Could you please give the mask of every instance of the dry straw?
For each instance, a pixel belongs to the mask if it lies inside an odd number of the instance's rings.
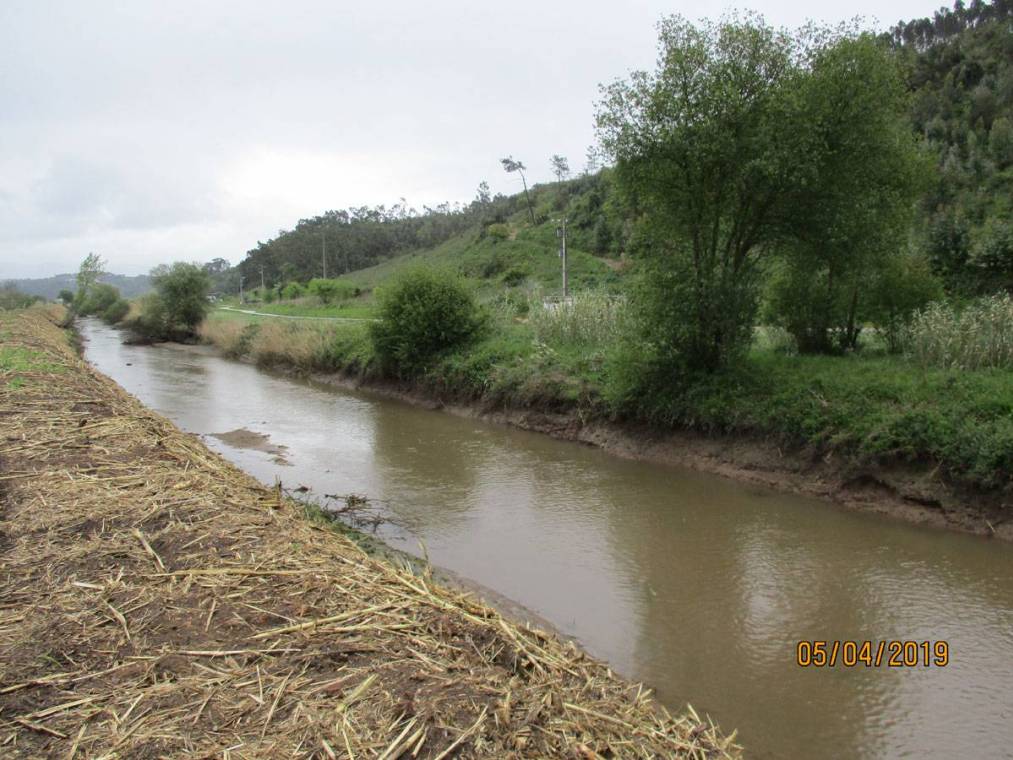
[[[0,755],[5,757],[120,758],[200,757],[204,758],[729,757],[739,750],[694,711],[672,718],[640,688],[614,676],[605,666],[552,636],[514,624],[470,598],[371,557],[332,530],[304,519],[300,506],[261,486],[82,363],[69,347],[64,334],[36,310],[0,317],[3,342],[32,351],[37,369],[0,370],[0,490]]]

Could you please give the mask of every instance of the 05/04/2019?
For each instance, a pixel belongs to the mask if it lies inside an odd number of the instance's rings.
[[[888,641],[825,640],[801,640],[796,645],[796,662],[801,667],[883,667],[946,667],[950,661],[950,651],[948,642],[943,640],[935,641],[892,640]]]

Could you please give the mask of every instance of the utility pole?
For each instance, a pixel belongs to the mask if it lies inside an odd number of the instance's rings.
[[[327,279],[326,258],[326,230],[322,227],[322,265],[323,279]]]
[[[557,227],[557,236],[560,240],[560,244],[559,255],[561,259],[562,267],[562,293],[564,301],[568,298],[567,264],[567,244],[566,231],[567,220],[564,216],[561,221],[561,226]]]
[[[264,276],[264,267],[260,266],[261,281],[262,291],[266,291],[265,281]]]

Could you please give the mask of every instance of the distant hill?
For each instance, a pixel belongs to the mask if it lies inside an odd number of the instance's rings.
[[[69,290],[74,291],[76,287],[76,274],[60,274],[48,278],[26,279],[17,279],[6,281],[16,287],[19,291],[32,295],[37,295],[49,300],[56,300],[61,290]],[[101,277],[100,281],[115,286],[120,292],[121,296],[127,299],[133,298],[148,292],[152,289],[149,275],[128,276],[115,274],[108,274]]]

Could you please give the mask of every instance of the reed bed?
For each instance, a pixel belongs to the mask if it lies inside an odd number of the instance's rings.
[[[626,302],[624,298],[597,291],[585,291],[573,295],[569,300],[546,304],[536,298],[529,308],[529,320],[538,341],[548,344],[574,346],[605,346],[620,337],[626,312]]]
[[[931,304],[925,309],[915,314],[901,336],[907,355],[923,365],[957,369],[1004,368],[1013,367],[1013,298],[1005,293],[979,299],[961,308],[941,302]]]
[[[0,315],[2,338],[38,359],[15,370],[0,367],[0,490],[0,755],[7,757],[118,758],[150,757],[311,758],[731,757],[739,753],[732,740],[691,710],[671,717],[643,688],[615,677],[606,666],[551,635],[512,623],[476,600],[433,583],[429,574],[371,559],[352,542],[304,516],[303,507],[258,483],[151,411],[76,357],[61,331],[40,312]]]

